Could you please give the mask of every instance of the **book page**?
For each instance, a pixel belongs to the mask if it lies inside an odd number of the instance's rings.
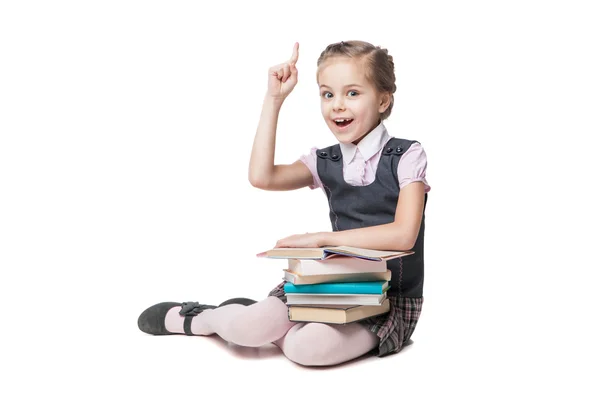
[[[389,251],[375,250],[355,247],[347,246],[340,246],[336,247],[329,247],[325,249],[328,250],[344,253],[355,255],[360,255],[368,257],[379,258],[383,258],[392,256],[396,256],[400,254],[412,254],[412,252],[396,251]]]

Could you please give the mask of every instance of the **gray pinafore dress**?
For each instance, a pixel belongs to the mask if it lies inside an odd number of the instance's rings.
[[[339,144],[317,150],[317,172],[323,184],[330,206],[329,214],[333,231],[340,231],[390,223],[394,221],[399,189],[397,170],[399,160],[414,141],[396,138],[391,138],[384,147],[377,167],[375,180],[371,184],[364,186],[353,186],[344,181],[342,154]],[[356,322],[365,326],[380,337],[380,344],[374,351],[379,357],[399,352],[411,336],[415,328],[422,309],[424,270],[423,245],[425,222],[425,207],[424,207],[420,229],[412,255],[387,261],[387,267],[392,273],[388,295],[390,302],[390,311],[385,314]],[[268,296],[276,296],[286,303],[286,298],[283,286],[285,282],[281,283],[271,291]],[[427,204],[427,193],[424,200]]]

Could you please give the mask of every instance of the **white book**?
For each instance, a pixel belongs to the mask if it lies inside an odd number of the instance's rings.
[[[373,295],[358,294],[354,295],[344,294],[328,294],[290,293],[286,294],[288,305],[346,305],[381,305],[387,297],[387,292]]]
[[[290,272],[305,276],[314,275],[345,274],[362,273],[385,272],[387,269],[387,263],[385,260],[379,261],[366,260],[352,257],[339,256],[335,256],[324,260],[288,259],[288,269]]]

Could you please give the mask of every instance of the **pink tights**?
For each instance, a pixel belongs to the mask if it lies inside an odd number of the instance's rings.
[[[379,338],[359,323],[353,323],[345,325],[331,325],[319,323],[298,323],[289,321],[287,307],[279,298],[272,296],[249,306],[233,304],[205,311],[193,318],[191,325],[192,333],[199,335],[211,335],[215,333],[225,340],[242,346],[257,347],[271,343],[277,345],[290,360],[303,365],[335,365],[359,357],[379,345]],[[183,317],[179,315],[180,307],[174,307],[166,314],[165,325],[170,332],[183,333]]]

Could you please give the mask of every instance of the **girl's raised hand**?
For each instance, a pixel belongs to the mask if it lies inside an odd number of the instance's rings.
[[[287,62],[273,66],[269,69],[268,90],[267,94],[277,99],[284,100],[291,92],[297,83],[298,79],[298,72],[295,64],[298,59],[298,55],[299,43],[295,42],[292,57]]]

